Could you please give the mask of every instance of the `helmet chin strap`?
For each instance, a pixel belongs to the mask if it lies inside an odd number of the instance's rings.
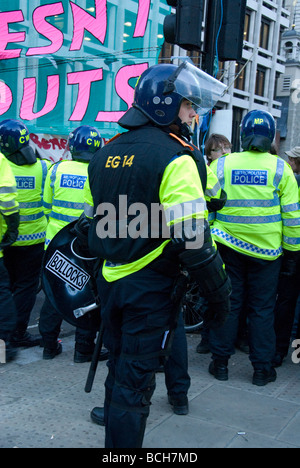
[[[183,123],[179,117],[177,117],[174,123],[176,125],[179,127],[179,131],[180,135],[181,135],[189,140],[190,140],[192,133],[189,126],[185,123]]]

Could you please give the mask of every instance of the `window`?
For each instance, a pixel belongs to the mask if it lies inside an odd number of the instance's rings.
[[[293,43],[290,41],[289,41],[285,43],[285,50],[287,54],[292,54],[293,52]]]
[[[232,150],[233,152],[238,151],[240,151],[240,125],[242,121],[243,117],[243,111],[242,109],[237,107],[233,107],[233,112],[232,133],[232,137],[231,141],[233,145],[233,149]]]
[[[250,24],[251,14],[247,12],[245,16],[244,34],[244,40],[248,42],[249,42],[250,32]]]
[[[270,22],[266,19],[263,18],[262,20],[260,33],[260,37],[259,46],[264,49],[268,50],[269,43],[270,27]]]
[[[256,75],[256,79],[255,94],[258,96],[264,96],[265,84],[266,73],[266,69],[258,66],[257,69]]]
[[[235,73],[235,77],[236,77],[234,86],[236,90],[237,89],[243,91],[245,90],[245,71],[246,73],[245,61],[243,61],[239,63],[236,63]]]

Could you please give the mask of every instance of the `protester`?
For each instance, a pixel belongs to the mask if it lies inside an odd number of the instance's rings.
[[[300,174],[300,146],[295,146],[297,147],[293,147],[290,151],[286,151],[285,153],[288,157],[288,161],[293,171],[296,175]]]
[[[211,134],[205,143],[205,154],[209,165],[223,155],[229,154],[231,153],[232,145],[225,135],[219,134]]]

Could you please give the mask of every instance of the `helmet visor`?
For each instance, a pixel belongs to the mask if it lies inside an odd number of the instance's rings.
[[[183,61],[173,75],[166,80],[164,94],[174,91],[176,92],[184,98],[192,102],[197,109],[198,115],[203,115],[209,112],[215,105],[220,98],[225,94],[226,87],[227,86],[201,70],[191,63],[187,61]]]

